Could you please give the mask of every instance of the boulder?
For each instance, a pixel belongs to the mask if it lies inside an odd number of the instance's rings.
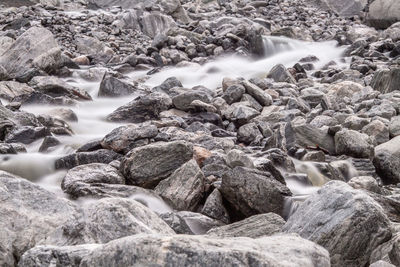
[[[396,22],[400,21],[400,2],[396,0],[374,0],[369,6],[369,11],[366,20],[368,24],[378,29],[383,29],[387,28]]]
[[[356,176],[358,177],[354,177],[347,183],[351,186],[356,189],[362,189],[379,194],[381,193],[381,188],[380,188],[376,179],[371,176]]]
[[[391,68],[393,69],[388,70],[390,69],[379,70],[375,73],[371,81],[371,86],[376,90],[384,94],[389,93],[396,90],[400,90],[400,68]]]
[[[166,33],[169,29],[174,27],[177,25],[176,24],[172,17],[156,12],[148,13],[147,11],[141,18],[140,22],[143,33],[152,38],[153,38],[158,34],[162,33]]]
[[[50,134],[49,130],[45,127],[21,126],[23,127],[19,127],[15,128],[6,135],[4,141],[8,143],[15,143],[19,142],[25,144],[29,144],[41,138],[44,138],[45,136],[49,136]]]
[[[394,116],[396,117],[392,117],[389,125],[389,129],[390,137],[392,137],[392,138],[397,136],[400,135],[400,116]]]
[[[183,141],[175,141],[167,143],[160,142],[133,149],[121,162],[120,170],[126,178],[127,183],[144,187],[152,187],[162,180],[169,176],[177,169],[193,157],[193,148],[191,144]]]
[[[284,65],[280,64],[278,64],[271,69],[267,76],[267,78],[271,78],[272,79],[276,82],[286,82],[295,84],[296,82],[295,78],[292,75],[286,68]]]
[[[316,147],[321,148],[328,153],[333,155],[336,153],[335,144],[334,138],[325,131],[318,128],[314,127],[309,124],[301,124],[297,125],[292,123],[292,126],[288,128],[287,134],[291,134],[287,137],[287,146],[290,146],[294,144],[297,144],[304,147]],[[293,134],[293,138],[289,138]],[[292,143],[288,141],[292,140]]]
[[[15,266],[22,255],[25,251],[35,246],[40,240],[44,238],[59,225],[72,218],[77,211],[77,207],[71,202],[63,198],[59,198],[54,194],[26,180],[2,171],[0,173],[0,190],[1,194],[0,217],[1,236],[0,241],[0,266]]]
[[[380,145],[375,148],[375,155],[373,161],[377,173],[385,184],[400,183],[400,136],[397,136],[389,141]]]
[[[114,77],[113,75],[109,73],[105,73],[101,82],[98,94],[99,97],[120,97],[129,95],[133,94],[136,90],[136,88],[132,85],[124,81]]]
[[[107,164],[122,157],[121,155],[113,151],[104,149],[99,149],[99,150],[87,152],[79,152],[68,155],[56,160],[55,165],[56,169],[70,169],[77,166],[92,163],[103,163]]]
[[[155,92],[157,93],[152,93],[145,96],[141,96],[137,98],[125,105],[120,107],[116,110],[107,116],[107,121],[113,121],[118,122],[123,121],[135,123],[139,123],[144,122],[147,120],[155,119],[159,119],[160,113],[169,109],[172,105],[172,101],[170,97],[165,94]]]
[[[366,266],[369,262],[369,256],[374,249],[381,244],[389,240],[391,236],[390,223],[381,206],[365,193],[363,191],[354,189],[345,183],[340,181],[331,181],[305,200],[291,216],[283,227],[284,231],[291,233],[297,233],[302,237],[314,242],[326,248],[330,252],[332,266]]]
[[[39,58],[53,49],[59,49],[56,41],[52,33],[47,29],[40,27],[31,27],[25,32],[11,45],[9,49],[0,56],[0,65],[4,67],[12,78],[19,77],[30,69],[34,67],[34,62],[37,62]],[[55,62],[59,67],[63,64],[60,62]],[[61,60],[61,56],[60,58],[54,58],[54,60]]]
[[[191,107],[192,102],[198,100],[199,100],[205,103],[211,103],[212,99],[212,96],[207,91],[199,89],[195,90],[191,89],[193,90],[187,90],[173,97],[172,100],[173,103],[176,108],[184,111],[188,111]]]
[[[199,203],[203,199],[205,178],[196,161],[192,159],[176,170],[167,178],[161,181],[155,188],[155,192],[165,199],[175,210],[182,210],[195,211]]]
[[[220,221],[224,223],[229,223],[230,221],[229,214],[227,210],[224,205],[222,196],[219,190],[217,188],[213,190],[213,191],[208,197],[205,202],[201,211],[201,213],[209,217]]]
[[[368,0],[309,0],[307,1],[311,3],[314,5],[318,8],[322,8],[326,10],[330,10],[344,17],[350,17],[357,16],[361,15],[364,10],[367,6],[368,4]]]
[[[250,82],[246,81],[244,81],[243,84],[246,90],[246,93],[250,95],[255,98],[258,102],[260,104],[263,106],[268,106],[272,104],[272,98],[268,93],[264,92],[261,88],[254,84]]]
[[[265,214],[255,215],[241,221],[224,226],[217,227],[213,228],[207,232],[207,235],[213,236],[221,238],[242,237],[258,238],[262,237],[269,236],[282,232],[282,228],[285,223],[284,219],[278,215],[274,213],[267,213]]]
[[[352,130],[343,129],[335,134],[335,141],[336,153],[340,155],[343,154],[358,158],[368,158],[372,157],[374,153],[374,149],[370,138],[368,135]]]
[[[220,190],[223,196],[240,215],[247,217],[258,214],[272,212],[279,214],[283,214],[284,201],[286,197],[290,196],[291,194],[290,190],[283,184],[274,178],[271,173],[242,167],[236,167],[224,173],[222,177],[222,182]]]
[[[227,104],[231,104],[235,102],[238,102],[242,97],[246,90],[243,85],[237,84],[233,84],[229,86],[228,86],[224,92],[224,93],[222,96],[222,97],[226,102]]]
[[[10,101],[15,97],[24,95],[28,95],[34,91],[34,89],[30,87],[25,84],[13,81],[3,81],[5,82],[0,82],[0,97]]]
[[[384,243],[375,249],[370,256],[370,262],[375,262],[377,261],[386,263],[386,265],[381,264],[380,266],[385,267],[399,266],[400,264],[400,235],[397,231],[397,233],[393,235],[391,239],[388,242]]]

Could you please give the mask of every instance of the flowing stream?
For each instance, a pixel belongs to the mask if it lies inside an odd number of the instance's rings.
[[[121,98],[101,98],[97,96],[102,75],[106,69],[94,68],[88,69],[74,70],[73,77],[64,79],[68,84],[87,90],[94,100],[90,102],[82,102],[72,107],[65,107],[73,110],[78,118],[78,122],[73,122],[69,124],[74,133],[74,136],[56,136],[62,143],[46,154],[37,152],[43,139],[35,141],[27,147],[28,152],[15,155],[0,155],[0,169],[13,173],[37,183],[49,190],[63,195],[59,184],[67,171],[56,171],[54,167],[55,160],[61,157],[74,152],[80,146],[90,141],[101,139],[112,130],[122,124],[108,122],[104,120],[106,116],[119,107],[134,99],[134,95]],[[334,61],[339,65],[345,64],[341,58],[345,48],[337,46],[335,41],[317,43],[299,41],[281,37],[265,37],[266,57],[256,61],[237,56],[224,56],[203,65],[192,64],[185,67],[168,67],[152,75],[147,75],[144,71],[134,72],[127,75],[129,80],[137,82],[144,80],[143,85],[150,88],[158,85],[168,78],[174,76],[180,80],[185,88],[189,88],[200,85],[215,89],[220,87],[224,77],[237,78],[242,77],[246,79],[265,76],[271,68],[277,64],[282,64],[287,67],[291,67],[302,58],[312,55],[320,59],[314,63],[316,69],[321,68],[329,62]],[[310,194],[319,188],[294,180],[287,180],[288,186],[294,194],[294,198]],[[56,106],[31,105],[22,107],[23,110],[37,115],[42,114],[50,114]],[[151,199],[146,201],[153,203],[154,209],[163,205]],[[94,73],[95,78],[88,80],[82,77],[87,77],[90,72]],[[139,198],[145,199],[146,195]]]

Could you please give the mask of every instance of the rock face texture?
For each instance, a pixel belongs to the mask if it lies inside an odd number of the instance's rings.
[[[400,21],[400,3],[395,0],[375,0],[370,4],[367,18],[367,22],[372,26],[379,29],[385,29],[394,23]]]
[[[338,0],[340,1],[332,0],[307,0],[311,3],[318,7],[333,11],[344,17],[348,17],[360,15],[362,11],[366,8],[368,4],[368,0]]]
[[[303,203],[300,206],[283,227],[284,231],[292,233],[297,233],[302,237],[317,243],[325,248],[330,252],[332,266],[361,266],[369,263],[369,256],[376,247],[390,239],[391,233],[389,226],[389,221],[383,210],[379,204],[366,194],[361,191],[352,188],[343,182],[337,181],[331,181],[324,186],[316,193],[311,196]]]

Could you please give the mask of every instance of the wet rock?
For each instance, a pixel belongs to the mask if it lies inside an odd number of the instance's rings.
[[[272,79],[276,82],[286,82],[295,84],[296,82],[294,78],[290,72],[281,64],[279,64],[272,68],[268,74],[267,77]]]
[[[78,208],[71,202],[65,199],[59,198],[54,194],[26,180],[2,171],[0,174],[0,184],[2,199],[2,203],[0,206],[0,212],[2,218],[0,222],[2,233],[0,240],[1,255],[0,260],[0,265],[5,266],[15,266],[22,255],[25,251],[33,247],[59,225],[73,217]]]
[[[400,234],[396,232],[389,241],[381,245],[374,250],[370,256],[370,260],[371,262],[375,262],[379,260],[384,261],[388,264],[382,266],[392,266],[391,264],[395,264],[393,266],[396,266],[400,264],[399,259],[400,245],[399,247],[400,239]]]
[[[60,145],[61,143],[58,139],[52,136],[46,136],[43,141],[40,147],[39,148],[39,152],[44,153],[42,152],[46,152],[51,148]]]
[[[200,90],[187,90],[183,92],[172,98],[172,101],[175,107],[178,109],[185,111],[189,110],[191,107],[192,102],[196,100],[199,100],[205,103],[211,103],[212,99],[212,97],[207,91],[199,89]]]
[[[250,82],[246,81],[244,81],[243,84],[246,90],[246,94],[247,93],[253,97],[263,106],[268,106],[272,104],[272,98],[269,94],[265,92],[260,88],[256,85]]]
[[[248,217],[256,214],[272,212],[279,214],[283,213],[284,198],[291,195],[290,190],[283,184],[275,179],[270,173],[242,167],[236,167],[222,175],[222,182],[220,190],[225,199],[229,202],[232,207],[246,217]]]
[[[369,5],[369,11],[367,17],[367,23],[376,28],[380,29],[384,29],[388,27],[395,22],[400,21],[400,17],[399,13],[400,9],[400,3],[395,0],[376,0]]]
[[[217,188],[213,190],[213,191],[208,197],[201,211],[201,213],[209,217],[220,221],[224,223],[229,223],[230,221],[229,214],[223,203],[223,199],[221,194],[219,190]]]
[[[110,73],[106,73],[103,78],[100,84],[100,86],[98,94],[99,97],[120,97],[130,95],[134,93],[136,89],[135,87],[130,84],[126,82],[116,78]]]
[[[175,234],[171,228],[151,210],[142,204],[132,199],[118,198],[104,198],[88,205],[85,205],[79,214],[74,218],[66,222],[62,225],[58,227],[45,239],[40,244],[49,245],[67,246],[74,245],[100,243],[106,243],[113,240],[127,236],[139,234],[153,234],[170,235]]]
[[[10,143],[15,143],[19,142],[25,144],[29,144],[33,142],[38,139],[43,138],[50,135],[50,134],[49,130],[45,127],[44,127],[22,126],[24,127],[20,127],[16,128],[7,134],[4,140],[5,142]]]
[[[336,181],[331,181],[315,193],[305,200],[288,220],[284,227],[284,231],[292,233],[297,233],[302,237],[312,241],[324,247],[330,252],[331,258],[331,262],[333,266],[357,266],[369,264],[369,256],[376,247],[390,239],[391,235],[389,227],[389,221],[382,209],[372,198],[362,191],[353,189],[344,182]]]
[[[354,177],[347,183],[351,186],[356,189],[362,189],[376,193],[380,194],[381,192],[381,188],[380,188],[376,179],[370,176],[357,176],[359,177]]]
[[[340,155],[341,154],[345,154],[353,157],[360,158],[369,158],[373,156],[374,152],[372,144],[370,139],[368,135],[360,133],[356,131],[352,130],[343,129],[335,134],[335,141],[336,153]]]
[[[193,148],[191,144],[183,141],[174,141],[169,143],[159,142],[134,149],[128,153],[128,155],[122,160],[120,170],[125,177],[128,183],[145,187],[151,187],[155,185],[160,181],[166,178],[182,165],[188,161],[193,157]]]
[[[394,183],[400,183],[400,158],[399,154],[400,150],[400,137],[395,137],[389,141],[380,145],[375,148],[375,155],[373,161],[373,163],[376,169],[377,174],[381,177],[382,181],[387,184]]]
[[[389,127],[390,137],[395,137],[399,135],[400,135],[400,116],[394,116],[396,117],[392,117],[390,122]]]
[[[144,235],[140,236],[133,236],[113,241],[95,250],[81,261],[81,267],[91,266],[120,265],[123,263],[127,265],[133,265],[136,263],[143,265],[148,265],[156,262],[160,265],[191,265],[195,264],[207,266],[233,265],[238,264],[242,266],[250,266],[254,264],[279,266],[281,264],[290,265],[295,263],[305,267],[310,266],[329,266],[329,255],[326,250],[308,241],[293,235],[287,235],[268,237],[254,240],[246,238],[228,239],[213,239],[208,237],[196,236],[179,236],[165,237],[158,235]]]
[[[199,203],[203,197],[204,191],[204,187],[205,179],[204,175],[198,165],[196,161],[192,159],[173,172],[169,177],[163,180],[156,186],[154,190],[169,203],[170,203],[173,208],[177,210],[182,210],[195,211]]]
[[[23,95],[27,95],[33,92],[33,88],[30,87],[24,84],[12,81],[7,81],[3,82],[0,82],[0,97],[10,101],[15,97]]]
[[[244,87],[244,86],[238,84],[234,84],[226,88],[222,97],[226,102],[226,103],[231,104],[235,102],[238,102],[242,97],[246,90]]]
[[[101,142],[102,147],[106,149],[111,149],[116,152],[125,154],[134,148],[140,140],[152,138],[158,134],[158,130],[156,126],[152,125],[139,126],[137,125],[129,125],[125,126],[122,126],[115,129],[111,132],[105,136]]]
[[[341,0],[337,1],[333,0],[309,0],[307,1],[315,5],[316,7],[321,8],[321,7],[324,9],[333,11],[341,16],[346,17],[350,17],[357,16],[361,15],[362,11],[366,8],[368,4],[368,0]]]
[[[19,37],[17,39],[5,53],[1,55],[0,59],[0,63],[7,71],[9,75],[13,78],[17,77],[21,75],[33,67],[34,62],[38,60],[39,58],[55,48],[57,49],[58,45],[52,33],[48,30],[44,28],[38,27],[32,27],[24,33]],[[53,62],[57,65],[62,65],[61,62]],[[58,61],[58,58],[53,59]],[[61,60],[61,56],[59,59]]]
[[[293,125],[292,127],[293,133],[294,131],[295,143],[305,147],[319,147],[323,149],[333,155],[336,153],[334,138],[324,131],[318,128],[316,128],[308,124],[302,124],[298,125]],[[290,132],[290,128],[288,131]]]
[[[170,97],[164,94],[158,93],[152,93],[145,96],[141,96],[132,101],[125,105],[119,108],[107,116],[107,120],[112,121],[123,121],[135,123],[140,123],[148,120],[155,119],[159,119],[160,113],[169,109],[172,105],[172,101]]]
[[[78,152],[61,158],[56,161],[55,164],[56,169],[70,169],[77,166],[92,163],[103,163],[107,164],[113,161],[122,157],[121,155],[113,151],[104,149],[88,152]]]
[[[154,12],[152,13],[145,13],[141,18],[141,28],[143,32],[143,33],[152,38],[153,38],[158,34],[162,33],[166,33],[169,29],[174,27],[176,24],[174,20],[169,16],[159,13]]]
[[[395,68],[388,70],[388,69],[376,71],[374,75],[371,82],[371,86],[376,90],[382,93],[389,93],[395,90],[398,90],[399,88],[398,86],[400,82],[400,68]]]
[[[229,167],[233,168],[237,167],[241,167],[254,168],[253,160],[242,151],[237,149],[232,149],[227,155],[226,160]]]

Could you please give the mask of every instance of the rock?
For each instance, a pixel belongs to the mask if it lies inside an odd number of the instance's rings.
[[[61,108],[55,108],[49,111],[48,112],[47,114],[65,121],[76,122],[78,121],[78,117],[75,112],[71,109],[65,108],[59,107]]]
[[[397,266],[400,264],[399,258],[400,246],[399,247],[400,240],[400,236],[398,232],[397,233],[393,235],[391,239],[387,242],[381,245],[374,250],[370,256],[370,260],[371,262],[375,262],[379,260],[380,260],[386,261],[387,265],[391,266],[393,265],[390,264],[394,264],[393,266]]]
[[[231,104],[235,102],[238,102],[242,97],[246,90],[243,85],[237,84],[233,84],[228,87],[227,87],[222,96],[222,97],[226,102],[227,104]]]
[[[128,83],[114,77],[113,76],[113,75],[109,73],[105,73],[105,74],[100,84],[100,86],[98,94],[99,97],[120,97],[130,95],[134,93],[136,89],[135,87]]]
[[[238,141],[241,142],[246,143],[244,144],[258,143],[262,140],[263,136],[258,127],[256,123],[250,123],[243,125],[238,129],[237,133],[238,137]]]
[[[107,164],[113,161],[113,160],[120,159],[121,155],[113,151],[104,149],[88,152],[79,152],[72,154],[66,156],[56,160],[55,165],[56,169],[70,169],[77,166],[92,163],[102,163]]]
[[[231,105],[228,109],[225,115],[229,120],[237,122],[240,126],[247,123],[252,119],[260,115],[260,112],[253,108],[246,105],[246,103],[239,102]]]
[[[331,262],[332,266],[363,266],[368,264],[369,260],[369,256],[376,247],[390,239],[391,235],[389,225],[389,221],[382,209],[372,198],[362,191],[353,189],[345,183],[340,181],[331,181],[305,200],[291,216],[283,227],[284,231],[291,233],[297,233],[302,237],[314,242],[322,246],[328,250],[331,256]]]
[[[385,184],[398,183],[400,182],[400,136],[394,138],[387,142],[375,147],[375,155],[373,161],[377,173]]]
[[[381,188],[380,188],[376,179],[370,176],[356,176],[358,177],[354,177],[347,183],[351,186],[356,189],[362,189],[373,192],[379,194],[381,193]]]
[[[386,37],[384,38],[389,38],[393,40],[394,42],[399,41],[400,41],[400,22],[397,22],[384,31],[383,34]],[[398,51],[397,54],[399,53]],[[394,53],[396,53],[395,51]],[[393,50],[392,51],[393,53]]]
[[[120,170],[125,177],[128,183],[145,187],[151,187],[155,185],[160,181],[166,178],[182,165],[188,161],[193,157],[193,149],[192,145],[183,141],[174,141],[169,143],[159,142],[134,149],[122,160]]]
[[[121,175],[117,169],[107,164],[99,163],[93,163],[77,166],[69,170],[63,179],[61,183],[61,187],[64,192],[69,194],[75,197],[82,196],[82,192],[84,192],[84,187],[94,183],[99,184],[125,184],[125,178]]]
[[[55,48],[57,49],[58,45],[52,33],[47,29],[39,27],[31,27],[20,36],[16,40],[7,51],[2,54],[0,58],[0,63],[7,71],[11,78],[16,78],[26,72],[33,67],[34,62],[37,62],[39,58]],[[53,62],[57,65],[62,66],[61,62]]]
[[[380,70],[376,72],[375,73],[371,81],[371,86],[376,90],[382,93],[389,93],[396,90],[399,90],[400,78],[400,68],[394,68],[389,70],[385,69],[386,70]]]
[[[395,265],[389,263],[381,260],[376,262],[375,262],[368,267],[395,267]]]
[[[17,143],[19,142],[25,144],[29,144],[33,142],[38,139],[43,138],[50,135],[50,134],[49,130],[45,127],[44,127],[23,126],[14,129],[6,135],[4,141],[8,143]]]
[[[383,29],[387,28],[394,23],[400,20],[400,3],[395,0],[376,0],[371,3],[369,7],[369,11],[366,19],[368,24],[378,29]]]
[[[196,100],[199,100],[205,103],[211,103],[212,99],[212,97],[209,93],[204,90],[198,89],[200,90],[187,90],[183,92],[172,98],[172,101],[175,107],[178,109],[185,111],[189,110],[191,106],[191,103]]]
[[[223,174],[220,191],[224,197],[238,212],[246,217],[262,213],[273,212],[279,214],[283,214],[284,198],[291,195],[290,190],[283,184],[275,179],[270,173],[242,167],[237,167]]]
[[[63,198],[59,198],[54,194],[26,180],[2,171],[0,173],[0,182],[1,200],[0,211],[1,217],[0,224],[2,231],[0,242],[0,266],[15,266],[22,255],[25,251],[33,247],[59,225],[73,217],[78,208],[71,202]]]
[[[242,151],[237,149],[232,149],[227,155],[226,160],[229,167],[233,168],[237,167],[241,167],[254,168],[253,160]]]
[[[296,84],[296,81],[292,75],[282,64],[278,64],[271,69],[267,76],[267,78],[271,78],[272,79],[276,82],[284,82]]]
[[[343,129],[335,134],[335,141],[336,153],[340,155],[343,154],[358,158],[370,158],[373,156],[374,152],[369,136],[358,132],[353,130]]]
[[[135,123],[139,123],[144,122],[147,120],[155,119],[159,119],[159,116],[162,111],[165,111],[172,107],[172,101],[170,97],[164,94],[158,93],[152,93],[145,96],[141,96],[132,101],[125,105],[119,108],[107,116],[107,120],[112,121],[123,121]]]
[[[396,117],[392,117],[389,125],[389,129],[390,137],[392,137],[392,138],[397,136],[400,135],[400,116],[394,116]]]
[[[42,153],[47,152],[48,152],[50,148],[60,145],[61,143],[58,139],[52,136],[46,136],[43,141],[38,151]]]
[[[259,265],[262,266],[290,266],[297,265],[306,267],[309,266],[329,266],[329,255],[326,250],[317,245],[293,235],[286,235],[267,237],[255,240],[246,238],[226,239],[213,239],[208,237],[198,236],[180,236],[141,235],[128,237],[113,241],[96,249],[90,254],[82,260],[80,266],[84,267],[89,266],[121,266],[121,264],[127,266],[138,265],[150,265],[156,263],[163,266],[168,265],[174,266],[178,265],[185,266],[191,265],[206,266],[230,266],[234,265],[247,266]]]
[[[91,96],[85,91],[79,88],[71,86],[62,80],[56,77],[52,76],[35,76],[29,83],[29,85],[39,92],[49,95],[53,97],[67,96],[73,98],[83,100],[92,100]]]
[[[162,33],[166,33],[169,29],[175,27],[176,25],[175,21],[169,16],[159,13],[155,12],[149,13],[146,12],[141,18],[140,22],[143,33],[152,38],[153,38],[158,34]]]
[[[334,138],[324,131],[318,128],[316,128],[308,124],[293,125],[293,123],[291,127],[294,134],[295,139],[294,140],[295,144],[305,147],[319,147],[333,155],[336,153]],[[290,145],[290,142],[285,145]]]
[[[75,38],[76,45],[77,51],[81,54],[85,55],[89,58],[91,63],[106,63],[110,61],[110,60],[114,55],[114,51],[102,42],[96,38],[95,37],[83,36],[84,37],[79,37]]]
[[[265,92],[260,88],[256,85],[247,81],[244,81],[243,84],[245,88],[247,93],[253,97],[263,106],[268,106],[272,104],[272,98],[269,94]]]
[[[129,125],[125,126],[122,126],[115,129],[105,136],[101,142],[102,147],[106,149],[110,149],[118,153],[123,153],[125,154],[134,148],[135,148],[137,142],[144,139],[154,138],[158,134],[158,130],[156,126],[152,125],[139,126],[135,125]]]
[[[269,236],[282,232],[282,228],[285,223],[282,217],[274,213],[268,213],[266,214],[255,215],[241,221],[231,224],[224,226],[213,228],[207,232],[207,235],[213,236],[221,238],[242,237],[258,238],[262,237]]]
[[[196,161],[192,159],[173,172],[169,177],[163,180],[156,186],[154,190],[169,203],[170,203],[173,208],[177,210],[182,210],[195,211],[202,197],[203,199],[205,178]]]
[[[68,221],[54,230],[46,239],[42,240],[41,244],[63,246],[99,243],[105,243],[122,237],[140,234],[150,234],[171,235],[175,233],[158,215],[142,204],[132,199],[116,198],[104,198],[85,206],[84,206],[81,212],[75,218]]]
[[[368,0],[341,0],[337,1],[333,0],[307,0],[316,6],[317,8],[321,8],[321,7],[326,10],[330,10],[333,11],[341,16],[346,17],[350,17],[357,16],[361,15],[364,10],[367,6],[368,4]]]
[[[4,82],[0,82],[0,97],[10,101],[15,97],[24,95],[28,95],[34,91],[34,89],[24,84],[18,82],[10,81],[6,81]]]
[[[362,132],[366,134],[370,137],[371,140],[373,145],[376,146],[386,142],[389,141],[390,136],[389,132],[389,128],[381,121],[377,120],[374,120],[363,128]]]
[[[213,191],[208,197],[201,211],[201,213],[209,217],[220,221],[224,223],[229,223],[230,221],[229,214],[223,203],[223,199],[221,194],[219,190],[217,188],[213,190]]]

